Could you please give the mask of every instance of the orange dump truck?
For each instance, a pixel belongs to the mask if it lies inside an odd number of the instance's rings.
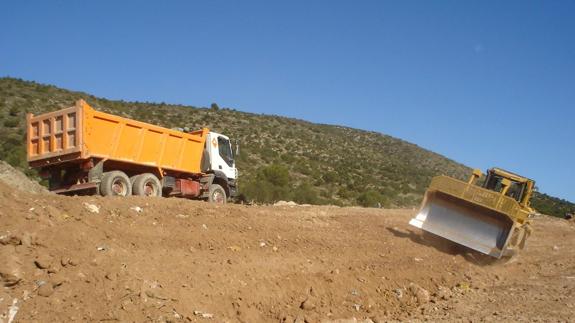
[[[237,194],[237,172],[229,138],[221,134],[211,132],[206,128],[197,131],[187,132],[169,129],[97,111],[81,99],[72,107],[39,115],[27,114],[27,157],[29,165],[40,170],[40,175],[49,180],[50,190],[62,194],[81,194],[98,193],[105,196],[116,195],[176,196],[205,199],[210,201],[223,203],[229,198]]]

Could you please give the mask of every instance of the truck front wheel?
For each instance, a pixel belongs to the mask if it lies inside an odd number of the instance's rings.
[[[209,192],[208,201],[213,203],[224,204],[225,204],[227,199],[225,191],[220,185],[216,184],[212,184],[209,188]]]
[[[132,189],[129,177],[121,171],[112,171],[103,173],[102,179],[100,185],[100,194],[104,196],[128,196],[132,194]]]
[[[159,179],[153,174],[149,173],[144,173],[146,174],[141,174],[134,177],[132,183],[132,190],[134,195],[143,196],[149,196],[158,197],[162,196],[162,186]]]

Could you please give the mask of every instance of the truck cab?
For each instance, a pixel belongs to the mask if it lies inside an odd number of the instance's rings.
[[[214,182],[220,184],[226,191],[226,197],[234,197],[237,193],[237,179],[238,173],[231,142],[228,136],[214,132],[209,132],[206,139],[203,163],[202,164],[202,171],[208,174],[215,174]]]
[[[230,139],[226,136],[215,132],[210,132],[207,137],[206,144],[206,155],[209,162],[204,167],[204,172],[220,172],[224,174],[227,179],[236,179],[237,175],[237,171],[235,164],[234,156]]]

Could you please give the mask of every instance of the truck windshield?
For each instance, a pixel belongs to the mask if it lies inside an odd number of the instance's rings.
[[[228,166],[233,167],[233,154],[231,149],[230,142],[229,140],[222,137],[218,137],[218,141],[219,153],[220,155],[228,165]]]

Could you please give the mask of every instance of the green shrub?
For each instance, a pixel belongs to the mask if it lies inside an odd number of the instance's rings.
[[[357,199],[358,204],[365,207],[379,207],[383,206],[385,202],[386,202],[384,197],[378,192],[373,190],[367,190],[359,195]]]
[[[296,187],[294,192],[293,199],[296,202],[302,204],[319,204],[319,199],[317,191],[313,187],[313,186],[308,183],[302,183]]]
[[[7,118],[9,119],[4,120],[4,126],[9,128],[13,128],[18,126],[19,124],[19,120],[16,118]]]

